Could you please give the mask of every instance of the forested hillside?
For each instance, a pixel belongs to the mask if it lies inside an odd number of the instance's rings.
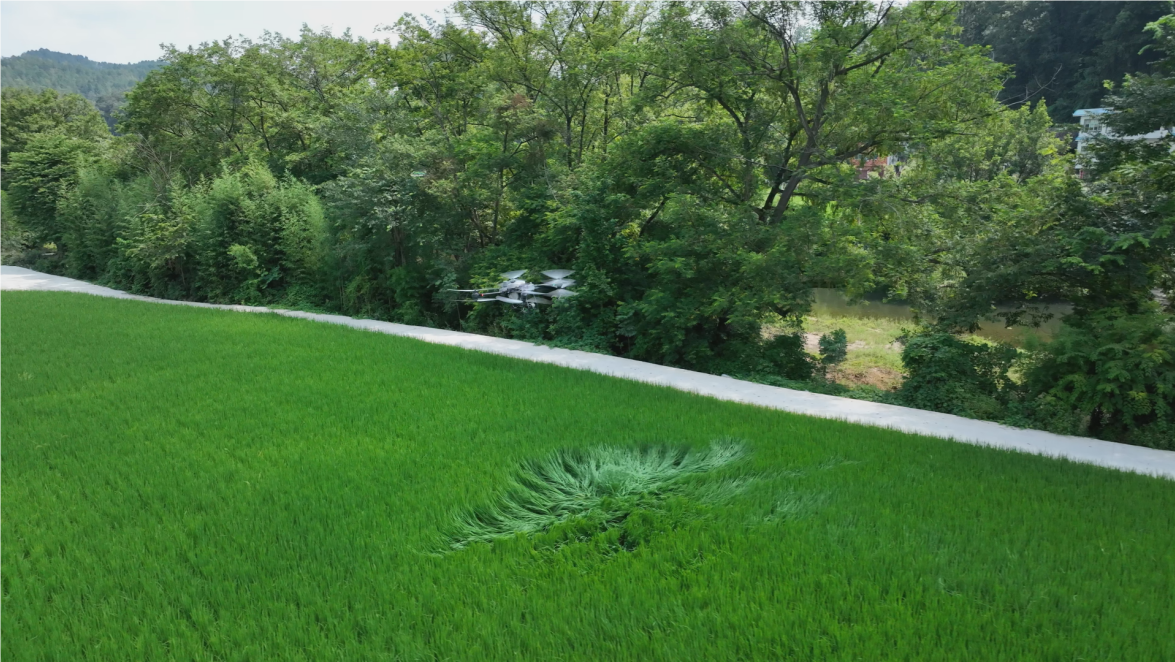
[[[1175,440],[1175,323],[1169,303],[1175,294],[1175,208],[1171,136],[1156,144],[1101,141],[1082,181],[1045,103],[1001,104],[1011,72],[983,46],[964,43],[958,4],[824,3],[662,4],[529,2],[457,4],[452,24],[399,21],[395,46],[305,31],[295,39],[228,40],[172,52],[129,95],[118,137],[93,137],[84,118],[61,119],[56,96],[21,112],[47,128],[4,134],[15,146],[5,167],[5,252],[10,260],[160,297],[294,306],[520,338],[778,384],[829,390],[824,373],[842,357],[844,335],[830,334],[817,359],[804,352],[803,323],[816,287],[885,294],[912,302],[921,322],[904,337],[905,382],[898,392],[873,392],[869,397],[977,417],[1162,447]],[[1120,111],[1106,122],[1136,132],[1174,126],[1175,18],[1168,16],[1139,31],[1150,71],[1120,82],[1106,101]],[[532,311],[462,302],[452,288],[495,285],[504,270],[574,268],[578,295]],[[1057,337],[1023,349],[973,342],[964,335],[985,318],[1023,324],[1042,322],[1041,300],[1074,305]]]
[[[5,88],[26,88],[34,90],[52,89],[64,93],[76,93],[91,101],[100,109],[110,126],[114,126],[113,112],[122,105],[124,95],[151,71],[161,65],[161,61],[146,61],[130,64],[95,62],[84,56],[61,53],[44,49],[39,49],[16,56],[3,58],[0,62],[0,85]]]
[[[1071,122],[1073,110],[1100,106],[1105,93],[1104,80],[1119,84],[1125,74],[1149,71],[1155,54],[1141,52],[1150,40],[1143,27],[1170,11],[1170,3],[1157,1],[1115,2],[1028,1],[965,2],[960,9],[961,39],[964,43],[990,46],[994,60],[1013,66],[1013,76],[1006,82],[1000,98],[1011,103],[1044,99],[1058,122]]]

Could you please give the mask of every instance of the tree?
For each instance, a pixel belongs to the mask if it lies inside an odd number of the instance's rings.
[[[1022,291],[1008,285],[1022,278],[1022,269],[1032,269],[1046,249],[1038,236],[1054,227],[1072,200],[1081,198],[1080,185],[1073,176],[1066,144],[1057,137],[1044,103],[996,113],[943,140],[909,145],[901,178],[877,181],[877,191],[862,197],[859,203],[870,210],[874,220],[868,240],[874,260],[873,276],[885,290],[910,302],[923,319],[939,321],[939,326],[957,331],[975,331],[979,319],[992,313],[992,301],[1033,301],[1044,295],[1040,279]],[[1032,305],[1003,314],[1008,325],[1032,321]],[[993,291],[987,298],[972,295],[979,288]],[[1047,293],[1059,297],[1055,288]]]
[[[32,239],[38,243],[63,242],[65,228],[58,213],[58,203],[64,194],[76,183],[79,169],[95,155],[96,147],[94,143],[57,132],[51,131],[33,136],[23,147],[22,151],[12,154],[7,173],[9,209],[14,212],[23,227],[32,233]]]
[[[600,295],[575,298],[581,320],[592,320],[587,334],[615,338],[611,350],[645,359],[712,370],[779,370],[760,330],[767,319],[798,321],[815,285],[862,287],[871,277],[859,236],[863,217],[839,202],[861,187],[851,160],[901,151],[911,142],[938,140],[1000,110],[992,101],[1002,68],[954,41],[953,6],[754,3],[744,5],[669,5],[632,56],[642,62],[643,89],[633,102],[650,120],[615,141],[577,180],[582,184],[550,234],[578,238],[559,252],[577,255],[577,267]]]
[[[957,4],[887,2],[601,3],[536,1],[458,4],[447,23],[402,19],[393,45],[304,30],[295,38],[231,39],[168,52],[166,62],[129,94],[118,137],[104,149],[38,135],[18,160],[21,187],[6,205],[31,216],[41,239],[58,242],[64,269],[155,295],[221,301],[308,303],[347,313],[510,336],[778,383],[809,379],[821,366],[805,352],[800,330],[815,287],[841,287],[852,297],[879,290],[912,300],[935,335],[911,338],[909,400],[998,419],[1028,402],[1079,402],[1107,435],[1127,435],[1160,419],[1119,417],[1085,395],[1041,394],[1008,377],[1014,353],[957,339],[1007,299],[1022,303],[1002,317],[1009,323],[1037,320],[1032,302],[1051,295],[1075,302],[1088,338],[1104,332],[1147,347],[1155,337],[1153,289],[1169,291],[1168,152],[1127,140],[1100,145],[1092,180],[1078,181],[1044,104],[1001,105],[1001,83],[1010,73],[985,47],[961,44]],[[494,285],[505,270],[575,268],[578,295],[523,314],[498,306],[461,307],[449,288]],[[1117,89],[1113,121],[1146,127],[1170,113],[1162,67]],[[1049,351],[1032,352],[1034,376],[1125,367],[1140,374],[1165,365],[1134,346],[1119,358],[1044,362]],[[842,355],[839,337],[823,349],[826,364]],[[1093,347],[1076,336],[1065,347]]]
[[[371,45],[362,40],[353,41],[348,33],[336,39],[329,32],[315,33],[305,28],[297,42],[269,32],[258,44],[248,39],[232,39],[202,44],[184,51],[170,48],[164,58],[168,65],[153,71],[129,94],[120,131],[140,137],[158,160],[193,182],[201,176],[215,176],[223,160],[247,161],[254,155],[262,155],[271,169],[282,174],[288,172],[319,183],[339,173],[330,162],[335,153],[316,125],[331,117],[369,83],[366,74]]]
[[[711,35],[712,47],[677,51],[697,54],[701,60],[664,53],[663,75],[720,107],[738,132],[740,175],[753,164],[761,164],[761,174],[723,183],[737,199],[750,201],[767,184],[766,196],[755,200],[760,211],[772,224],[780,223],[804,181],[859,157],[897,153],[910,141],[933,140],[958,132],[958,128],[994,112],[989,99],[997,89],[1001,68],[984,60],[978,50],[963,48],[953,38],[954,5],[926,3],[900,7],[892,3],[767,3],[743,3],[741,12],[720,6],[708,6],[703,14],[669,13],[665,20],[666,36],[675,35],[692,47],[699,30]]]
[[[61,94],[53,90],[34,91],[26,89],[5,88],[0,92],[2,121],[0,125],[0,161],[6,172],[11,155],[25,150],[31,140],[39,134],[51,133],[86,141],[94,141],[109,136],[109,132],[99,112],[89,101],[77,94]],[[4,181],[7,190],[7,177]]]

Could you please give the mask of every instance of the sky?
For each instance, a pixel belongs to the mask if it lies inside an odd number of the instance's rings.
[[[354,36],[382,40],[391,37],[390,33],[377,31],[379,25],[392,25],[404,12],[443,20],[444,8],[452,3],[427,0],[368,2],[342,1],[165,1],[4,1],[0,2],[0,55],[9,56],[40,48],[81,55],[100,62],[126,63],[158,59],[162,53],[160,43],[169,43],[181,48],[231,36],[259,37],[265,29],[295,38],[304,22],[316,30],[328,26],[337,34],[350,27]]]

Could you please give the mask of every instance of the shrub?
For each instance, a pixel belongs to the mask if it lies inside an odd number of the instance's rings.
[[[804,380],[811,379],[814,371],[813,362],[804,347],[804,340],[801,334],[779,334],[765,344],[765,349],[771,368],[772,373],[792,380]]]
[[[313,287],[319,278],[325,244],[325,229],[321,204],[308,186],[294,180],[279,180],[261,163],[252,160],[236,171],[227,170],[200,191],[196,207],[199,220],[197,233],[201,288],[205,297],[214,300],[261,302],[278,300],[292,286]]]
[[[847,348],[848,346],[846,332],[842,329],[836,329],[821,336],[818,343],[821,356],[820,362],[825,368],[837,365],[845,361],[847,357]]]
[[[929,331],[908,337],[902,353],[902,360],[907,374],[899,393],[899,399],[909,406],[982,419],[997,419],[1002,415],[1013,385],[1007,374],[1018,354],[1015,349],[1007,345],[988,345],[965,341],[949,333]]]
[[[1152,310],[1139,314],[1125,314],[1117,309],[1105,309],[1082,317],[1073,316],[1050,343],[1041,348],[1026,374],[1026,387],[1039,411],[1034,412],[1039,420],[1050,410],[1079,412],[1088,419],[1087,433],[1104,439],[1175,450],[1175,316]]]
[[[104,276],[109,263],[118,257],[117,238],[123,227],[125,194],[123,184],[105,172],[106,168],[94,165],[80,168],[76,176],[76,183],[61,194],[56,206],[57,217],[61,230],[65,272],[72,277],[94,279]]]
[[[177,179],[167,185],[162,193],[157,193],[153,183],[146,177],[135,180],[124,188],[121,204],[125,218],[118,240],[119,258],[108,268],[108,276],[115,284],[135,291],[166,298],[203,297],[195,287],[194,278],[198,255],[194,239],[196,223],[196,207],[201,192],[197,189],[190,189]]]

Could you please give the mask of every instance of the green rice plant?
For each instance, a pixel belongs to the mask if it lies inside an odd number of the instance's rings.
[[[557,660],[561,662],[719,660],[957,660],[1175,660],[1175,545],[1175,482],[1086,465],[748,406],[602,375],[302,320],[57,293],[3,292],[0,459],[3,658],[22,661],[152,660]],[[456,513],[487,510],[541,474],[543,500],[571,513],[577,488],[595,508],[540,528],[551,516],[505,510],[539,529],[453,550],[446,535],[461,532]],[[565,468],[558,458],[590,458]]]
[[[510,488],[490,504],[459,515],[448,545],[455,550],[474,542],[487,542],[516,535],[546,532],[559,523],[578,516],[597,522],[600,532],[622,524],[637,507],[683,490],[683,478],[716,470],[744,457],[744,444],[730,438],[713,441],[705,450],[694,450],[686,446],[650,445],[638,448],[601,447],[585,450],[562,450],[541,461],[527,461],[517,470]]]

